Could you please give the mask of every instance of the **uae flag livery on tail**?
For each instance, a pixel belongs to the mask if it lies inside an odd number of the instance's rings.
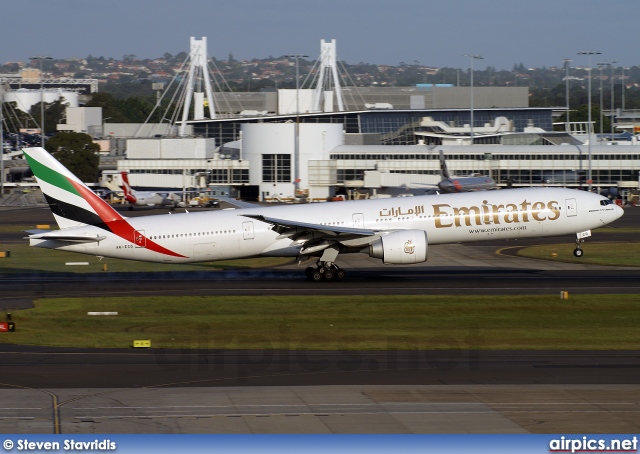
[[[31,148],[23,151],[30,166],[51,209],[58,226],[63,229],[87,225],[91,225],[110,232],[128,241],[140,243],[139,233],[115,210],[105,201],[98,196],[43,148]],[[172,256],[182,256],[167,249],[145,237],[146,248]]]

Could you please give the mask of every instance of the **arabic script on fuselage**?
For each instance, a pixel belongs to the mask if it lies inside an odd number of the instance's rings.
[[[405,211],[401,207],[386,209],[381,210],[379,213],[380,217],[397,217],[417,215],[424,214],[425,210],[423,205],[417,205],[412,208],[410,208]]]
[[[559,202],[553,200],[546,202],[538,201],[530,202],[525,199],[520,203],[492,204],[484,199],[481,206],[462,206],[458,207],[447,204],[432,204],[436,228],[460,227],[461,226],[506,224],[536,221],[552,221],[560,218],[560,209]],[[425,206],[417,205],[411,208],[394,207],[382,209],[379,213],[379,217],[391,217],[398,218],[425,214]]]

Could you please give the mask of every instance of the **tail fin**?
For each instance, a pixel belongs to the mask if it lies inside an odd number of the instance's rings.
[[[135,196],[136,191],[132,189],[129,183],[128,177],[128,173],[122,170],[121,174],[122,182],[123,182],[122,186],[124,193],[125,200],[132,204],[135,204],[137,199]]]
[[[83,225],[94,225],[104,228],[114,222],[125,220],[111,206],[93,192],[80,180],[43,148],[38,147],[23,149],[24,154],[52,211],[58,225],[61,229]]]
[[[444,156],[444,153],[441,149],[439,153],[440,167],[440,175],[443,180],[447,180],[450,179],[450,175],[448,170]]]

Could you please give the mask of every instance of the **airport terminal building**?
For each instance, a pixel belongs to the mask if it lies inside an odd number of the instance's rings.
[[[439,182],[439,151],[443,149],[451,172],[458,175],[478,174],[489,175],[502,186],[537,185],[579,186],[585,182],[590,168],[594,187],[612,187],[625,180],[637,188],[640,150],[633,140],[609,146],[593,137],[589,148],[587,137],[574,137],[564,132],[553,132],[556,108],[528,108],[528,89],[524,87],[474,87],[474,109],[470,105],[471,87],[420,86],[383,89],[360,89],[359,98],[345,96],[345,109],[339,112],[331,106],[321,112],[311,111],[303,101],[297,115],[295,106],[296,90],[260,93],[233,93],[238,105],[228,104],[228,113],[209,119],[188,120],[182,135],[164,125],[145,125],[145,138],[139,136],[140,126],[94,122],[104,129],[102,136],[120,146],[111,148],[105,159],[103,185],[117,188],[119,171],[129,171],[132,186],[141,188],[209,190],[215,194],[230,194],[250,200],[317,201],[327,200],[336,194],[363,197],[384,193],[386,188],[414,189]],[[473,146],[469,146],[470,123],[475,131]],[[80,131],[91,131],[91,125],[77,125]]]
[[[440,180],[438,153],[443,149],[451,171],[459,175],[477,173],[490,176],[502,186],[555,185],[578,186],[586,181],[590,169],[594,186],[615,186],[620,181],[638,181],[638,154],[636,146],[606,146],[593,139],[589,148],[585,138],[576,138],[565,132],[554,132],[554,117],[561,109],[528,107],[528,87],[476,87],[444,85],[406,87],[342,89],[341,108],[336,108],[337,92],[325,97],[324,104],[314,105],[313,99],[320,95],[312,90],[280,90],[262,93],[235,93],[225,102],[227,114],[188,121],[189,138],[210,142],[205,148],[216,151],[203,156],[185,150],[179,159],[172,152],[147,155],[127,140],[126,158],[118,161],[118,170],[129,170],[133,186],[161,188],[169,184],[179,188],[191,187],[232,194],[249,200],[276,201],[323,201],[341,193],[353,198],[383,194],[386,188],[404,188],[415,190],[416,186],[434,184]],[[187,139],[160,137],[154,149],[174,148],[173,142]],[[473,146],[469,146],[469,129],[473,137]]]
[[[637,188],[640,165],[640,147],[636,145],[609,145],[592,140],[592,146],[565,133],[552,133],[552,109],[522,109],[480,109],[474,112],[478,122],[490,124],[497,118],[508,118],[513,127],[512,133],[478,136],[471,147],[464,140],[442,141],[438,135],[421,135],[423,118],[438,119],[448,125],[468,125],[469,112],[462,109],[397,111],[393,110],[300,115],[298,124],[293,117],[207,122],[194,126],[194,131],[217,131],[216,137],[192,139],[144,139],[157,143],[190,140],[209,141],[208,155],[196,155],[183,146],[182,158],[173,159],[167,153],[150,156],[136,152],[136,147],[129,141],[127,159],[118,160],[118,170],[129,170],[133,185],[148,187],[181,187],[206,188],[252,200],[290,201],[302,198],[312,201],[324,201],[338,193],[354,197],[364,197],[384,193],[385,188],[406,188],[408,192],[440,181],[438,151],[443,150],[451,172],[458,175],[481,174],[490,176],[502,186],[550,185],[576,187],[585,185],[590,167],[594,187],[616,187],[620,181],[626,181]],[[214,143],[231,130],[237,130],[236,140],[228,141],[218,148]],[[296,173],[296,155],[299,167]]]

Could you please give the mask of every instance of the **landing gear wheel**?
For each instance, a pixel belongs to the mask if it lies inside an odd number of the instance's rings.
[[[305,274],[307,278],[311,280],[312,279],[312,275],[313,273],[316,269],[312,267],[307,267],[305,270]]]
[[[575,248],[573,252],[574,256],[579,258],[583,256],[584,253],[582,249],[580,248]]]
[[[310,266],[305,269],[305,275],[307,279],[314,282],[325,281],[340,281],[345,278],[346,273],[334,263],[330,262],[322,262],[318,261],[315,266]]]

